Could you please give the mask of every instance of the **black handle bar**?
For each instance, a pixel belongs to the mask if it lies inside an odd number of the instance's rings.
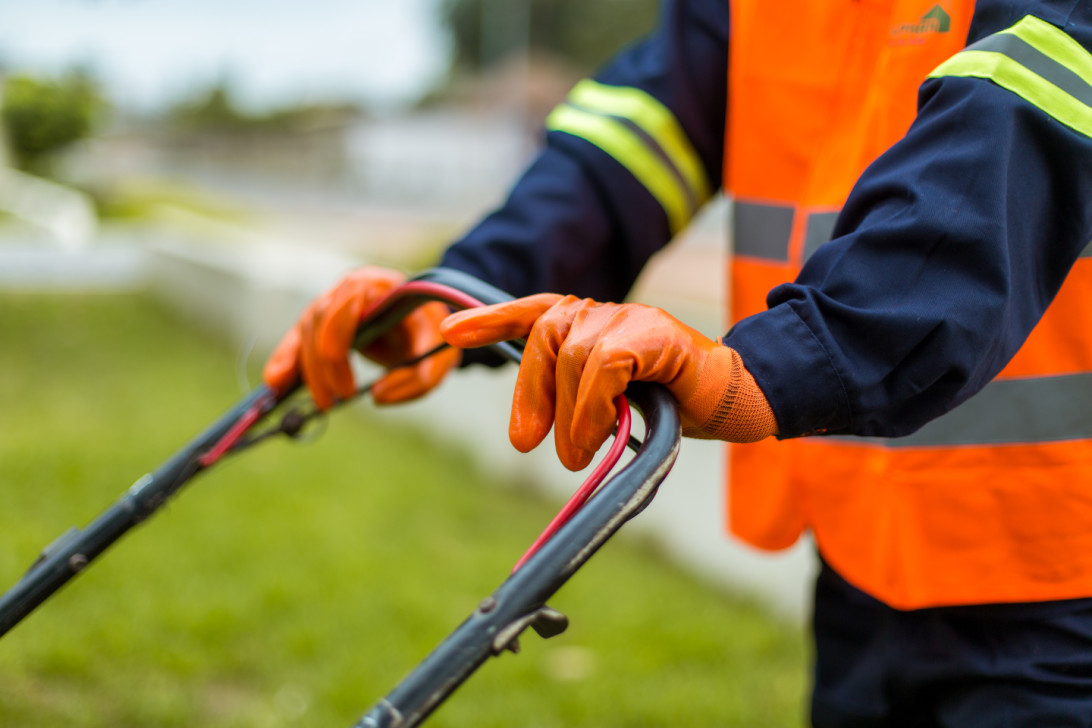
[[[544,603],[628,520],[641,511],[652,498],[673,464],[679,449],[680,426],[674,398],[661,386],[633,383],[626,394],[639,407],[647,425],[644,442],[630,463],[600,488],[590,501],[519,569],[479,604],[478,608],[409,675],[356,724],[356,728],[407,728],[418,725],[490,657],[518,648],[517,638],[529,625],[543,637],[555,636],[567,627],[567,618]]]
[[[357,728],[405,728],[419,724],[492,655],[518,650],[518,636],[529,626],[545,638],[561,633],[568,626],[565,616],[546,606],[546,602],[623,524],[647,506],[677,457],[680,440],[680,423],[674,399],[662,386],[635,382],[625,392],[645,420],[645,436],[634,457],[593,495],[582,509],[489,596],[482,600],[477,609],[385,698],[378,703],[356,724]],[[205,467],[201,457],[223,439],[247,413],[272,411],[282,398],[262,384],[154,471],[142,477],[115,503],[84,529],[72,528],[45,549],[23,578],[0,598],[0,636],[6,633],[133,527],[150,516]],[[359,348],[371,343],[426,300],[444,300],[442,296],[411,292],[390,297],[372,314],[358,333],[355,344]],[[436,267],[412,279],[454,288],[488,305],[512,299],[508,294],[464,273]],[[519,362],[519,344],[508,342],[493,347],[500,355]]]
[[[490,657],[518,647],[517,637],[530,626],[542,637],[551,637],[565,630],[568,622],[564,615],[546,606],[546,601],[628,520],[641,511],[651,500],[677,458],[680,441],[680,423],[674,398],[659,384],[632,383],[625,393],[645,419],[646,435],[634,458],[602,487],[575,516],[481,603],[475,611],[399,684],[358,722],[355,728],[408,728],[419,724]],[[434,269],[418,278],[463,289],[485,303],[498,303],[511,297],[454,270]]]
[[[95,520],[83,529],[72,527],[46,547],[21,579],[0,597],[0,637],[5,634],[86,567],[131,529],[149,517],[205,467],[200,462],[201,457],[230,431],[245,413],[257,408],[264,414],[275,408],[279,402],[277,394],[262,384],[234,405],[211,425],[152,472],[143,476],[124,494]],[[357,338],[357,346],[362,347],[379,337],[425,300],[418,295],[391,299],[362,328]],[[468,275],[449,270],[436,269],[425,273],[418,278],[444,284],[491,303],[511,298],[497,289]],[[507,345],[497,351],[518,361],[518,351]]]
[[[274,393],[263,384],[242,399],[210,426],[155,470],[137,480],[131,488],[95,520],[82,530],[74,526],[45,548],[24,576],[0,598],[0,636],[5,634],[132,528],[150,516],[195,475],[203,469],[198,461],[201,455],[221,439],[235,424],[244,413],[257,406],[272,408],[276,403]]]

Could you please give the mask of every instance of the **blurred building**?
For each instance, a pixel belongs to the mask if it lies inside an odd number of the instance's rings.
[[[361,120],[347,138],[354,186],[372,198],[451,205],[479,208],[496,200],[507,189],[541,142],[541,125],[549,111],[561,101],[578,77],[567,65],[543,56],[530,57],[518,53],[510,55],[481,76],[454,82],[417,111],[401,117]]]
[[[117,125],[114,131],[82,146],[69,160],[68,173],[80,182],[105,184],[132,176],[184,178],[222,191],[305,190],[307,195],[324,194],[373,204],[429,209],[430,214],[484,209],[499,199],[539,145],[542,121],[578,78],[561,63],[514,55],[479,77],[455,80],[415,108],[393,115],[375,116],[346,106],[303,114],[291,124],[189,129],[154,119],[130,119]]]

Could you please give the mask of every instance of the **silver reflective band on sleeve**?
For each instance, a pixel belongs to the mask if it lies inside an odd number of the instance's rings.
[[[736,201],[733,207],[732,232],[734,251],[736,255],[762,259],[768,261],[785,263],[789,261],[789,243],[793,225],[794,207],[769,204]]]
[[[1092,372],[1047,377],[995,380],[978,393],[950,412],[928,423],[910,436],[895,438],[861,438],[865,442],[877,442],[892,448],[957,446],[962,445],[994,445],[1018,443],[1052,442],[1092,438]]]
[[[584,79],[571,91],[566,101],[555,109],[546,120],[547,129],[577,136],[598,147],[622,166],[648,191],[665,211],[671,233],[679,232],[711,195],[710,184],[699,156],[671,111],[653,96],[637,88],[612,86]]]
[[[614,120],[638,138],[648,151],[655,155],[666,170],[672,175],[679,190],[685,199],[687,211],[690,216],[699,209],[704,200],[698,198],[698,192],[691,188],[681,171],[674,164],[666,152],[653,137],[634,121],[623,116],[595,111],[581,106],[570,101],[568,105],[575,109],[586,113],[597,114],[602,117]]]
[[[1092,136],[1092,55],[1077,41],[1059,28],[1032,15],[1027,15],[1011,27],[983,39],[946,60],[930,74],[929,78],[962,77],[986,79],[1018,96],[1057,121],[1086,136]]]
[[[1000,33],[988,37],[970,46],[965,50],[992,52],[1003,54],[1075,98],[1086,105],[1092,106],[1092,85],[1073,71],[1041,52],[1018,36],[1010,33]]]

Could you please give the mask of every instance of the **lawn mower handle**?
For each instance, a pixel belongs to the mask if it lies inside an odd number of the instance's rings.
[[[200,459],[234,428],[247,413],[265,414],[275,408],[288,393],[277,394],[262,384],[234,405],[204,431],[152,472],[143,476],[122,496],[89,525],[83,528],[72,527],[46,547],[20,580],[0,597],[0,636],[4,635],[81,571],[132,528],[149,517],[205,467]],[[369,319],[358,334],[356,345],[359,349],[384,334],[428,297],[410,295],[388,299]],[[432,269],[416,279],[439,283],[488,302],[508,300],[510,296],[467,274],[445,269]],[[519,360],[518,349],[506,344],[497,348],[498,352],[510,359]]]
[[[529,626],[545,638],[564,632],[568,622],[564,615],[546,606],[546,602],[623,524],[646,507],[678,456],[680,424],[675,401],[665,388],[657,384],[632,383],[625,394],[645,419],[645,437],[631,461],[595,493],[582,509],[489,596],[482,600],[475,611],[385,698],[356,723],[357,728],[406,728],[419,724],[492,655],[518,650],[518,636]],[[7,632],[134,526],[149,517],[194,476],[207,467],[203,459],[250,415],[259,417],[273,410],[287,393],[278,394],[262,384],[158,468],[138,481],[117,501],[84,529],[72,528],[44,550],[25,576],[0,598],[0,637]],[[359,349],[381,336],[421,303],[439,297],[415,292],[410,285],[406,293],[390,297],[371,313],[354,342]],[[410,280],[437,284],[463,292],[487,305],[510,300],[511,296],[462,272],[436,267]],[[521,349],[509,341],[491,348],[505,357],[518,362]]]
[[[546,602],[623,524],[646,507],[677,458],[681,436],[675,399],[660,385],[635,382],[625,392],[645,420],[645,438],[634,458],[593,496],[590,501],[521,567],[508,577],[492,594],[481,601],[475,611],[383,699],[358,722],[354,728],[407,728],[418,725],[490,657],[506,651],[518,651],[518,636],[529,626],[546,639],[564,631],[568,624],[566,616],[546,606]],[[418,278],[458,286],[477,287],[455,272],[437,268]],[[487,304],[508,300],[506,295],[479,288],[473,294]]]
[[[647,426],[644,441],[636,456],[600,489],[584,507],[561,530],[489,596],[483,599],[472,614],[398,685],[357,723],[354,728],[407,728],[418,725],[490,657],[519,649],[517,637],[529,626],[545,639],[560,633],[568,626],[565,616],[545,605],[547,600],[625,523],[648,504],[675,461],[680,444],[680,425],[675,401],[663,386],[633,382],[625,394],[640,410]]]
[[[214,423],[152,472],[141,477],[127,492],[90,524],[82,529],[73,526],[44,549],[22,578],[0,597],[0,636],[5,634],[129,530],[150,516],[203,467],[198,462],[200,455],[217,442],[230,430],[244,413],[258,406],[271,408],[277,403],[273,392],[263,384],[237,403]]]

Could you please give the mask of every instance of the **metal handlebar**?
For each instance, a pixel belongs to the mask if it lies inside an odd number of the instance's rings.
[[[529,626],[546,639],[566,630],[567,617],[545,605],[546,601],[628,520],[641,511],[650,501],[673,464],[679,450],[680,426],[674,400],[662,386],[634,383],[626,394],[639,407],[646,424],[646,436],[635,457],[600,489],[584,507],[561,530],[489,596],[482,600],[477,609],[396,687],[355,724],[357,728],[407,728],[418,725],[490,657],[518,649],[518,636]]]
[[[0,636],[5,634],[85,568],[128,531],[151,515],[203,468],[199,461],[201,455],[222,438],[246,412],[259,408],[268,411],[277,404],[273,391],[263,385],[253,391],[154,471],[141,477],[116,502],[85,528],[72,527],[44,549],[22,578],[0,598]]]
[[[419,724],[492,655],[518,650],[518,638],[528,626],[545,638],[564,632],[569,621],[545,603],[622,525],[648,505],[677,457],[680,440],[680,423],[674,400],[663,386],[633,382],[625,393],[645,420],[645,441],[629,440],[637,455],[593,495],[583,508],[490,595],[482,600],[477,609],[397,686],[356,724],[357,728],[405,728]],[[195,476],[211,465],[223,452],[224,443],[276,408],[285,397],[262,385],[250,393],[154,471],[144,476],[85,529],[73,528],[49,545],[21,579],[0,598],[0,636],[6,633],[136,525],[148,518]],[[448,300],[421,283],[449,288],[489,305],[511,300],[510,295],[462,272],[438,268],[423,272],[369,313],[354,342],[359,349],[374,341],[426,300]],[[522,352],[519,342],[506,342],[492,347],[502,356],[518,363]]]
[[[569,623],[563,614],[546,606],[546,602],[628,520],[646,507],[677,458],[681,436],[680,423],[675,401],[665,388],[656,384],[632,383],[625,393],[644,418],[646,434],[633,459],[597,491],[584,507],[533,556],[478,605],[477,609],[401,682],[356,723],[355,728],[408,728],[419,724],[491,656],[518,649],[518,637],[529,626],[544,639],[562,633]],[[511,297],[458,271],[435,269],[415,278],[464,290],[485,303],[500,303]],[[396,302],[389,310],[395,321],[404,315]]]

